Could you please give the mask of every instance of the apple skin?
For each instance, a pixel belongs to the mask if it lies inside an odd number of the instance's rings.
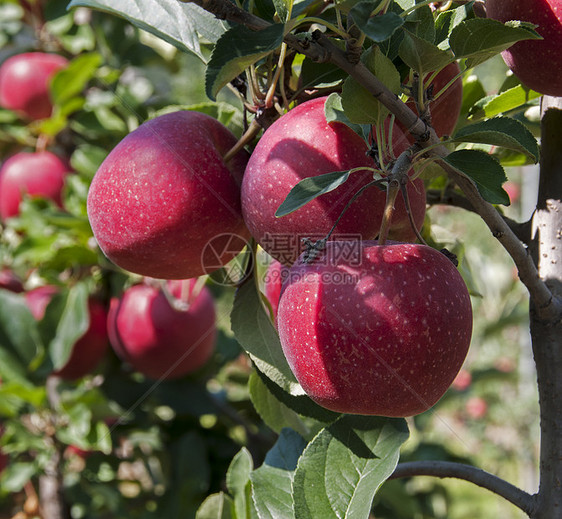
[[[48,151],[41,152],[20,152],[7,159],[0,170],[0,216],[5,219],[19,215],[19,206],[24,193],[32,197],[43,197],[54,201],[57,205],[61,206],[61,200],[65,179],[70,172],[70,168],[68,163],[53,153]]]
[[[165,279],[185,279],[199,276],[217,269],[232,259],[244,246],[248,234],[241,215],[239,186],[248,157],[245,151],[239,152],[226,166],[221,157],[236,143],[236,137],[218,121],[204,114],[190,111],[179,111],[160,116],[146,122],[126,137],[112,150],[98,170],[90,186],[87,203],[88,216],[95,237],[101,249],[110,260],[123,269],[149,277]]]
[[[544,40],[525,40],[517,43],[502,53],[502,57],[507,65],[520,80],[523,84],[540,93],[557,97],[562,96],[562,55],[560,51],[562,47],[562,0],[486,0],[486,7],[487,17],[503,22],[518,20],[530,22],[537,25],[536,31],[542,36]]]
[[[196,288],[196,279],[176,280],[167,282],[171,295],[189,304],[188,310],[173,309],[163,291],[148,284],[135,285],[127,289],[120,298],[113,298],[110,305],[108,323],[110,342],[119,357],[130,364],[135,370],[154,380],[163,378],[175,379],[198,370],[209,360],[214,351],[216,339],[215,310],[213,298],[207,287]]]
[[[24,286],[21,280],[13,271],[8,268],[2,268],[0,271],[0,288],[16,293],[20,293],[24,291]]]
[[[33,121],[50,117],[53,108],[49,91],[49,83],[54,74],[67,66],[68,60],[60,55],[37,52],[31,52],[13,56],[7,59],[0,67],[0,106],[18,112]]]
[[[96,299],[90,298],[88,302],[90,321],[89,327],[81,338],[75,343],[69,358],[63,367],[52,373],[66,380],[75,380],[92,372],[102,360],[108,349],[109,345],[107,327],[107,311],[105,305]],[[25,301],[35,319],[39,320],[43,318],[47,306],[55,294],[59,291],[58,287],[51,285],[45,285],[25,292]]]
[[[371,171],[357,172],[344,184],[337,189],[313,200],[293,213],[279,218],[275,218],[275,212],[293,187],[302,179],[336,171],[342,171],[363,166],[374,167],[374,162],[367,154],[368,148],[364,140],[344,124],[337,122],[327,123],[324,112],[326,98],[322,97],[302,103],[285,114],[268,128],[256,146],[247,165],[242,185],[242,211],[247,227],[258,243],[273,257],[287,266],[292,265],[304,248],[300,242],[303,237],[322,238],[328,233],[353,195],[373,178]],[[374,238],[379,232],[386,197],[385,192],[373,186],[365,191],[349,207],[335,229],[333,238],[343,239]],[[408,184],[408,191],[416,224],[422,226],[425,213],[425,191],[421,179]],[[392,226],[401,227],[407,219],[403,200],[400,195],[396,202]],[[403,151],[409,144],[399,128],[395,125],[393,135],[395,153]]]
[[[388,243],[381,247],[372,241],[361,242],[354,255],[343,242],[328,242],[325,251],[313,263],[304,264],[302,258],[291,268],[289,281],[284,285],[279,305],[278,328],[283,351],[294,374],[309,397],[320,405],[334,411],[354,414],[404,417],[416,415],[432,407],[441,397],[454,380],[462,365],[468,351],[472,330],[472,312],[470,298],[465,284],[454,265],[440,252],[421,244]]]

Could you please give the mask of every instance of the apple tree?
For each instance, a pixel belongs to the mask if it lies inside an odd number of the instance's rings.
[[[0,202],[3,265],[7,280],[0,292],[0,412],[4,425],[1,446],[9,461],[0,478],[3,488],[23,496],[22,517],[191,517],[204,518],[445,517],[419,495],[413,499],[406,486],[421,476],[461,479],[487,490],[530,518],[562,518],[562,389],[560,236],[562,89],[560,85],[561,2],[557,0],[428,2],[411,0],[315,1],[140,0],[134,3],[85,0],[42,2],[8,2],[2,36],[10,56],[0,68],[1,141]],[[455,409],[472,376],[463,368],[482,315],[469,259],[479,240],[441,240],[431,208],[477,216],[482,229],[501,246],[505,268],[517,271],[512,284],[525,291],[540,415],[539,485],[536,492],[521,488],[438,445],[414,438],[431,434],[428,417],[434,408]],[[540,179],[532,217],[525,222],[510,218],[506,166],[539,163]],[[512,72],[494,89],[485,88],[485,65],[501,55]],[[486,417],[487,401],[475,396],[466,400],[466,414],[476,421]],[[204,101],[194,105],[188,87],[204,73]],[[49,179],[45,153],[63,163]],[[41,110],[35,109],[33,88],[44,85]],[[19,56],[26,82],[8,67]],[[26,153],[39,162],[30,168],[15,161]],[[32,302],[38,289],[48,291],[37,311]],[[33,45],[20,37],[31,33]]]

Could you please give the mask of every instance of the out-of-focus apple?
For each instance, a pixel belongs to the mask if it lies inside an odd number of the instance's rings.
[[[66,380],[75,380],[93,371],[101,361],[105,354],[109,344],[107,330],[107,312],[105,307],[98,299],[90,298],[88,302],[90,321],[89,327],[81,338],[74,345],[70,356],[65,365],[52,373]],[[47,306],[55,294],[59,291],[58,287],[51,285],[45,285],[25,292],[25,300],[33,316],[39,321],[43,318]]]
[[[87,204],[89,220],[98,244],[108,258],[123,269],[142,275],[164,279],[186,279],[209,273],[229,262],[245,246],[248,233],[241,215],[239,186],[248,157],[244,150],[225,164],[222,157],[236,142],[236,137],[218,121],[204,114],[190,111],[180,111],[160,116],[146,122],[122,140],[111,152],[99,168],[90,186]]]
[[[53,153],[48,151],[42,152],[20,152],[7,159],[0,170],[0,216],[5,219],[18,215],[20,203],[25,195],[33,197],[42,197],[52,200],[60,206],[62,202],[61,199],[65,178],[71,170],[68,163]]]
[[[33,120],[43,119],[50,116],[53,108],[49,90],[49,83],[55,73],[67,66],[68,60],[60,55],[37,52],[17,54],[9,58],[0,66],[0,106],[16,111]]]
[[[214,350],[216,337],[215,311],[213,298],[207,287],[198,285],[196,278],[188,280],[175,280],[167,282],[168,298],[163,290],[149,284],[134,285],[126,290],[120,298],[114,298],[111,302],[108,320],[110,342],[119,357],[130,364],[135,370],[152,379],[172,379],[181,377],[200,369],[210,358]],[[176,308],[171,304],[170,297],[176,298],[179,305],[185,305],[185,308]]]

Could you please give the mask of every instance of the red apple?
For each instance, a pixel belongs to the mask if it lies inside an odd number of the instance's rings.
[[[454,380],[452,386],[455,390],[460,391],[464,391],[468,389],[472,382],[472,376],[470,372],[464,369],[461,369]]]
[[[131,272],[156,278],[177,279],[196,277],[220,268],[238,254],[245,244],[247,233],[241,214],[239,186],[248,156],[243,150],[225,165],[222,157],[236,142],[235,136],[218,121],[204,114],[190,111],[180,111],[160,116],[146,122],[122,140],[111,152],[99,168],[90,187],[87,204],[89,219],[97,242],[107,257],[117,265]]]
[[[284,115],[268,128],[256,146],[247,165],[242,185],[242,210],[246,224],[251,234],[270,255],[289,267],[297,258],[303,248],[301,241],[303,237],[323,238],[330,230],[353,195],[363,186],[374,178],[371,171],[356,172],[347,182],[332,192],[322,195],[291,214],[279,218],[275,217],[275,212],[293,187],[302,179],[336,171],[342,171],[363,166],[374,167],[374,161],[367,154],[368,149],[364,140],[344,124],[337,122],[327,123],[324,113],[325,98],[319,98],[302,103]],[[365,191],[349,207],[335,229],[334,239],[374,238],[379,231],[386,197],[385,192],[374,186]],[[416,223],[422,227],[425,211],[425,192],[421,180],[417,180],[407,186]],[[400,227],[407,219],[403,200],[400,196],[396,203],[396,210],[392,221],[394,226]],[[394,126],[393,141],[398,152],[405,149],[408,144],[400,129]]]
[[[278,326],[282,347],[289,364],[304,390],[316,403],[334,411],[355,414],[403,417],[415,415],[432,407],[441,397],[454,380],[467,354],[472,330],[472,314],[470,298],[465,283],[452,262],[439,252],[427,246],[418,244],[391,243],[380,246],[376,242],[365,241],[352,248],[344,242],[328,242],[325,251],[313,262],[306,264],[302,258],[291,268],[289,280],[284,286],[279,305]]]
[[[68,60],[60,55],[37,52],[16,55],[9,58],[0,66],[0,105],[8,109],[16,111],[33,120],[48,118],[52,112],[52,104],[49,89],[49,83],[54,74],[68,65]]]
[[[469,417],[475,420],[481,419],[485,417],[487,413],[488,407],[486,400],[481,397],[474,396],[468,399],[465,406],[466,411]]]
[[[289,268],[278,261],[273,259],[268,266],[264,279],[264,293],[269,303],[270,303],[273,314],[274,322],[277,318],[279,300],[283,283],[286,281],[289,273]]]
[[[0,216],[4,219],[18,215],[20,203],[24,195],[35,197],[42,197],[52,200],[60,206],[63,186],[66,176],[70,170],[68,163],[49,151],[41,152],[20,152],[7,159],[0,170]]]
[[[145,284],[135,285],[126,290],[120,299],[114,298],[111,302],[108,320],[110,341],[117,355],[130,364],[137,371],[152,379],[174,379],[196,371],[208,361],[214,350],[216,334],[214,301],[210,292],[205,286],[199,286],[195,279],[167,281],[167,285],[171,295],[187,305],[185,309],[173,307],[166,295],[161,289]]]
[[[508,66],[523,84],[540,93],[553,96],[562,96],[562,53],[562,0],[486,0],[487,17],[503,22],[514,20],[526,21],[537,25],[536,31],[542,36],[544,40],[525,40],[517,43],[502,53],[502,57]]]
[[[107,319],[107,312],[105,307],[98,299],[90,298],[88,304],[90,323],[88,329],[73,347],[70,357],[64,366],[52,373],[66,380],[74,380],[80,378],[93,371],[103,358],[108,348]],[[46,285],[31,290],[25,293],[25,300],[33,316],[39,321],[43,318],[47,305],[59,290],[58,286]]]
[[[452,134],[455,128],[459,118],[462,105],[463,90],[460,76],[438,98],[430,102],[431,123],[436,133],[439,137]],[[432,94],[436,95],[455,77],[460,73],[460,68],[457,62],[453,62],[442,69],[435,77],[431,83],[426,82],[423,87],[427,89],[432,85]],[[411,100],[406,104],[417,114],[415,102]],[[413,142],[414,139],[410,137]]]

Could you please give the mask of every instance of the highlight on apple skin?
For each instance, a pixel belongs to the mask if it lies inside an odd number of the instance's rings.
[[[53,109],[49,88],[50,81],[56,72],[68,66],[68,60],[61,55],[38,52],[30,52],[13,56],[4,61],[0,67],[0,106],[17,112],[30,120],[38,120],[50,117]]]
[[[111,151],[99,168],[90,186],[87,202],[88,217],[95,237],[102,251],[114,263],[125,270],[145,276],[163,279],[184,279],[201,276],[225,264],[238,254],[246,244],[248,233],[241,215],[239,186],[249,155],[243,150],[225,164],[222,157],[237,141],[236,137],[220,122],[205,114],[191,111],[179,111],[159,116],[146,122],[128,135]]]
[[[472,330],[472,312],[469,293],[463,280],[453,263],[440,252],[421,244],[389,243],[382,246],[373,241],[356,242],[354,249],[346,242],[328,242],[325,251],[313,262],[306,264],[302,258],[291,268],[289,280],[284,286],[279,304],[278,328],[283,351],[294,374],[308,396],[320,405],[334,411],[354,414],[405,417],[418,414],[432,407],[442,396],[456,377],[468,352]]]
[[[277,218],[275,213],[292,188],[302,179],[332,172],[348,170],[363,166],[373,168],[376,163],[367,155],[368,147],[364,140],[347,126],[339,122],[327,123],[324,111],[326,97],[305,101],[286,113],[267,129],[254,149],[247,166],[242,184],[242,212],[249,231],[259,244],[273,257],[287,266],[291,266],[303,250],[302,237],[321,239],[328,233],[354,194],[374,178],[372,171],[358,171],[340,187],[333,191],[322,195],[290,214]],[[335,229],[332,239],[370,239],[376,236],[380,228],[386,197],[384,190],[372,186],[364,191],[347,209]],[[421,229],[425,213],[425,192],[422,180],[416,179],[407,186],[416,225]],[[391,231],[410,226],[402,197],[396,200]],[[395,124],[393,134],[394,151],[396,155],[408,147],[408,141]]]
[[[160,288],[148,283],[134,285],[127,289],[120,298],[112,298],[108,318],[109,339],[114,350],[123,361],[128,363],[138,372],[153,380],[180,378],[201,368],[211,357],[214,351],[216,340],[215,308],[213,298],[208,288],[197,283],[196,278],[187,280],[171,280],[166,282],[169,296]],[[175,308],[170,301],[170,297],[176,298],[180,305],[185,304],[185,308]]]

